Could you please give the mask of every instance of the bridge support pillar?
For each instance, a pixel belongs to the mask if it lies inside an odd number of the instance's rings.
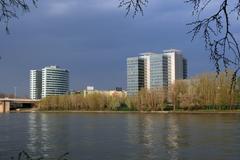
[[[6,101],[0,101],[0,113],[5,113],[10,111],[10,102]]]

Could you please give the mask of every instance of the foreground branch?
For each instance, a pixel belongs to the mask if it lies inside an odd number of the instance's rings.
[[[148,2],[148,0],[120,0],[120,2],[119,7],[121,8],[125,8],[126,10],[126,16],[130,14],[132,11],[132,16],[134,17],[140,12],[143,16],[143,7],[147,7],[146,6]]]
[[[18,160],[43,160],[46,158],[43,157],[33,158],[30,154],[25,151],[23,151],[19,153],[17,159]],[[57,158],[55,159],[58,160],[69,160],[69,158],[67,156],[70,154],[68,152],[64,154]],[[11,157],[11,160],[14,160],[14,157]]]
[[[240,69],[240,54],[239,43],[231,27],[231,21],[233,12],[237,13],[237,16],[240,16],[240,0],[235,0],[236,4],[233,8],[231,7],[234,2],[233,1],[225,0],[220,1],[218,10],[213,14],[207,17],[201,18],[202,12],[206,11],[206,7],[213,3],[217,3],[212,0],[188,0],[184,1],[193,5],[193,13],[197,18],[197,20],[193,22],[188,24],[194,28],[188,33],[193,33],[193,41],[197,35],[202,35],[204,39],[205,43],[205,47],[210,53],[210,58],[213,62],[215,66],[216,70],[218,74],[222,69],[226,70],[229,68],[233,68],[235,72],[234,72],[232,80],[233,80],[233,88],[235,83],[237,74]]]
[[[9,32],[9,30],[8,25],[10,20],[14,18],[18,18],[17,14],[18,10],[19,9],[23,11],[24,12],[28,12],[30,11],[29,7],[29,3],[24,0],[0,0],[0,22],[3,22],[5,24],[5,28],[8,34]],[[31,0],[32,3],[35,7],[36,5],[37,0]]]

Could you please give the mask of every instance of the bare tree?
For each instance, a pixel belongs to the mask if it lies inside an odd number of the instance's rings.
[[[31,2],[35,7],[38,0],[0,0],[0,22],[3,22],[5,24],[5,28],[8,33],[9,33],[9,31],[8,24],[10,20],[14,18],[18,18],[17,14],[20,8],[23,12],[28,12],[30,11],[30,7],[29,6]]]
[[[120,2],[119,7],[122,8],[122,7],[126,9],[127,13],[126,11],[126,16],[130,14],[132,12],[133,17],[134,17],[140,12],[143,16],[143,7],[147,7],[146,6],[148,2],[148,0],[120,0]]]
[[[221,0],[217,2],[212,0],[187,0],[186,2],[193,5],[193,15],[195,15],[197,19],[193,22],[188,24],[194,28],[188,33],[193,33],[193,40],[198,34],[203,35],[205,42],[205,46],[210,52],[210,58],[213,62],[215,66],[217,73],[220,73],[222,66],[226,71],[228,67],[234,68],[233,80],[235,83],[237,74],[240,69],[240,54],[239,43],[237,37],[234,32],[231,26],[232,22],[238,19],[240,15],[240,0]],[[203,12],[211,5],[217,5],[216,11],[207,16],[203,15]]]
[[[227,70],[228,67],[234,69],[233,82],[235,82],[237,74],[240,69],[240,51],[238,39],[236,38],[237,36],[234,32],[231,25],[233,21],[238,19],[240,15],[240,0],[220,0],[216,1],[212,0],[185,0],[184,2],[193,6],[193,10],[192,12],[196,19],[195,21],[187,24],[193,28],[188,32],[193,34],[192,41],[199,35],[203,37],[205,42],[205,47],[210,53],[210,59],[214,62],[215,67],[218,74],[222,69]],[[119,7],[125,7],[127,15],[133,12],[133,16],[140,12],[143,15],[143,9],[147,4],[149,0],[120,0],[120,4]],[[209,7],[213,6],[217,10],[212,11]]]

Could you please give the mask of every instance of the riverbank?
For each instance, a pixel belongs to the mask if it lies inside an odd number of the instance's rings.
[[[72,110],[64,111],[65,110],[59,111],[49,111],[39,110],[35,108],[31,109],[24,109],[14,110],[9,113],[13,113],[48,113],[134,113],[151,114],[240,114],[240,110],[206,110],[188,111],[179,110],[177,111],[82,111]]]

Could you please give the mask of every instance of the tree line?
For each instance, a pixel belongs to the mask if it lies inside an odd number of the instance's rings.
[[[220,110],[229,109],[236,109],[239,107],[240,97],[240,88],[239,79],[232,89],[232,76],[233,72],[221,72],[217,77],[215,73],[206,73],[195,77],[189,80],[180,80],[175,83],[171,88],[171,97],[173,106],[177,109],[186,109],[190,110],[195,109],[216,109]]]
[[[177,80],[174,84],[167,88],[160,88],[152,90],[143,89],[135,96],[122,97],[118,96],[111,96],[104,94],[96,93],[88,95],[85,98],[82,94],[55,96],[50,96],[45,98],[40,101],[37,105],[40,110],[50,110],[56,111],[60,110],[85,111],[155,111],[178,110],[225,110],[240,109],[239,105],[240,99],[240,83],[238,80],[234,88],[232,88],[232,71],[220,73],[217,77],[215,73],[207,73],[199,75],[187,80]]]

